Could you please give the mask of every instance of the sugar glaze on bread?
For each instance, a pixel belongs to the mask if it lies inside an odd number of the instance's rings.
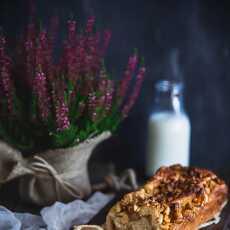
[[[218,178],[215,174],[208,170],[204,169],[188,167],[183,167],[179,165],[172,165],[174,166],[160,168],[156,173],[143,187],[136,191],[126,194],[109,212],[106,219],[105,229],[108,230],[196,230],[201,225],[213,218],[223,208],[223,204],[227,201],[228,188],[224,181]]]

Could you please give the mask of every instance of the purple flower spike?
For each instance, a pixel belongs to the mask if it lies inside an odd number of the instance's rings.
[[[62,97],[57,101],[56,108],[56,119],[57,127],[57,131],[62,131],[68,129],[70,125],[70,122],[68,116],[68,111],[69,111],[67,106],[66,105],[64,101],[64,98]]]
[[[127,68],[124,74],[123,78],[121,82],[119,91],[118,92],[118,98],[124,98],[127,92],[129,85],[130,82],[132,78],[132,76],[136,68],[137,62],[138,64],[138,59],[137,55],[134,55],[129,58],[129,59]]]
[[[127,103],[124,107],[122,111],[122,115],[124,118],[127,117],[129,112],[133,106],[139,95],[141,87],[144,77],[146,70],[145,66],[141,67],[138,73],[137,78],[136,85],[135,83],[134,89],[132,93],[129,98],[128,102]]]
[[[89,17],[87,22],[86,29],[86,33],[92,33],[95,22],[95,18],[96,17],[92,16],[90,17]]]
[[[5,48],[5,45],[6,41],[4,37],[0,37],[0,56],[3,57]]]
[[[98,103],[96,95],[94,93],[90,93],[92,94],[89,94],[89,99],[88,103],[89,111],[90,115],[89,113],[91,119],[93,120],[91,121],[96,121],[97,115],[96,111],[97,105],[97,101]]]
[[[34,83],[34,93],[37,97],[38,101],[38,106],[41,118],[45,121],[48,118],[50,110],[50,98],[48,94],[47,87],[47,80],[44,73],[42,72],[37,72],[35,76]]]
[[[129,60],[128,65],[128,69],[131,71],[135,71],[136,66],[138,62],[138,57],[135,53],[135,55],[130,57]]]
[[[7,102],[8,110],[11,114],[13,110],[13,96],[12,92],[13,88],[11,79],[10,78],[10,71],[8,67],[8,63],[4,63],[6,64],[3,66],[2,66],[0,75],[1,77],[3,89],[5,95],[7,99]]]
[[[107,85],[106,100],[105,104],[105,108],[107,113],[111,111],[113,99],[114,89],[114,81],[110,80],[108,80]]]
[[[76,21],[70,20],[68,22],[68,38],[72,46],[73,46],[76,41],[76,25],[77,25]]]
[[[101,55],[104,56],[106,52],[106,50],[107,50],[112,36],[112,32],[110,30],[106,30],[104,33],[104,39],[101,51]]]
[[[36,125],[39,130],[33,130],[33,137],[37,138],[42,134],[61,132],[55,137],[58,139],[47,146],[52,148],[61,147],[66,147],[64,143],[75,144],[72,142],[72,135],[76,135],[76,139],[83,141],[81,133],[85,132],[88,133],[93,129],[97,130],[98,134],[106,129],[113,129],[123,118],[127,116],[138,96],[140,92],[141,86],[145,72],[145,67],[141,67],[137,72],[138,57],[135,53],[129,57],[128,63],[124,70],[123,77],[119,83],[110,79],[114,76],[108,72],[104,63],[105,55],[111,39],[112,34],[111,30],[97,31],[95,27],[95,16],[89,17],[83,30],[79,31],[78,26],[78,22],[72,19],[67,22],[67,33],[64,41],[58,32],[59,21],[58,17],[51,17],[47,30],[40,30],[36,20],[33,7],[34,0],[29,0],[32,4],[32,11],[29,23],[25,31],[16,42],[14,45],[16,53],[9,47],[13,54],[12,59],[8,57],[5,38],[0,35],[0,102],[1,112],[4,117],[16,117],[23,126],[24,116],[32,118],[25,123]],[[27,142],[27,133],[22,133],[23,138],[15,137],[20,145],[29,146]],[[72,132],[76,123],[78,132]],[[34,144],[33,148],[37,147],[38,141],[32,141]],[[55,49],[61,41],[60,51]],[[133,90],[131,90],[131,82],[134,82]],[[45,142],[41,147],[47,147]],[[28,95],[33,97],[24,98]],[[18,133],[13,128],[13,132]],[[137,75],[136,79],[132,78]],[[23,91],[26,93],[24,97]],[[23,143],[19,143],[22,139]]]
[[[0,37],[0,78],[1,84],[3,91],[3,93],[7,100],[7,104],[9,113],[12,114],[13,110],[13,84],[11,78],[11,68],[12,68],[11,64],[11,60],[5,53],[5,47],[6,41],[4,37]]]

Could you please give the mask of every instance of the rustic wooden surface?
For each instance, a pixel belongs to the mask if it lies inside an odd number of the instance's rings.
[[[4,186],[0,189],[0,205],[3,206],[7,207],[9,210],[17,212],[27,212],[38,215],[40,213],[41,207],[35,206],[30,204],[26,204],[21,201],[19,195],[17,183],[17,181],[14,181]]]

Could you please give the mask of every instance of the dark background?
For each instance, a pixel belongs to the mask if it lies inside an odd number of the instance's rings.
[[[115,69],[118,78],[135,46],[145,58],[147,73],[141,95],[129,118],[123,122],[115,138],[105,145],[103,154],[96,156],[100,160],[116,162],[117,166],[122,168],[133,167],[143,172],[145,157],[145,147],[147,135],[147,121],[153,102],[153,83],[158,79],[170,76],[171,70],[168,65],[170,58],[174,56],[176,50],[178,57],[178,65],[186,84],[185,103],[192,125],[191,164],[210,168],[216,170],[223,168],[228,169],[230,162],[230,54],[230,6],[229,1],[213,0],[204,1],[192,0],[167,0],[68,0],[64,1],[37,0],[37,12],[44,22],[56,12],[63,20],[74,14],[78,21],[84,22],[87,16],[95,15],[100,23],[111,28],[114,33],[108,53],[107,62],[111,70]],[[28,7],[25,0],[0,0],[0,26],[4,27],[4,32],[12,36],[18,34],[28,18]]]

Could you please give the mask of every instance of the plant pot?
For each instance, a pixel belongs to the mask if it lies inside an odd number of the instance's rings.
[[[42,153],[36,154],[29,158],[23,158],[20,153],[4,143],[0,143],[0,154],[3,152],[1,161],[5,168],[1,170],[0,182],[5,183],[15,178],[19,177],[19,187],[20,195],[23,201],[43,206],[50,205],[56,201],[67,202],[77,199],[81,199],[88,196],[91,192],[91,187],[88,174],[88,161],[92,153],[95,146],[110,136],[110,132],[104,132],[96,137],[85,141],[74,147],[61,149],[49,150]]]

